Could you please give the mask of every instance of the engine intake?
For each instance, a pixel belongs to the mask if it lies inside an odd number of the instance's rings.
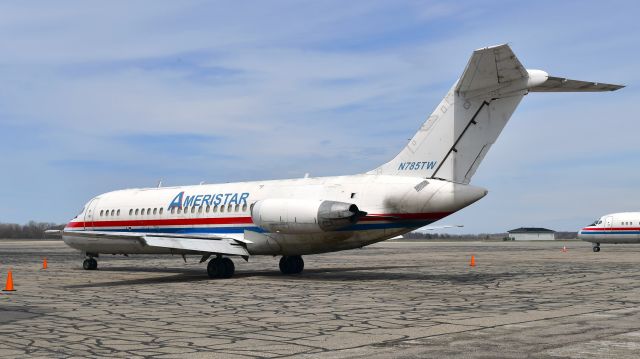
[[[335,201],[321,200],[275,199],[268,199],[259,201],[252,205],[251,214],[253,222],[260,227],[268,232],[289,233],[293,234],[300,233],[316,233],[339,230],[354,224],[367,213],[359,210],[356,204]]]

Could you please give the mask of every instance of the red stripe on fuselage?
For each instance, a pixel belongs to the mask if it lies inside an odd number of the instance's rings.
[[[436,212],[434,213],[411,213],[389,214],[374,214],[368,215],[360,219],[360,221],[392,221],[415,220],[437,220],[447,216],[453,212]]]
[[[107,221],[103,220],[90,222],[79,221],[75,222],[69,222],[66,227],[68,228],[91,227],[125,227],[158,226],[173,226],[196,225],[219,225],[242,224],[253,224],[252,217],[217,217],[213,218],[189,218],[167,219],[135,220],[121,220]],[[450,214],[449,212],[442,212],[438,213],[413,213],[391,214],[377,214],[367,215],[359,220],[363,222],[382,221],[394,222],[395,221],[420,220],[438,220]]]
[[[631,231],[631,230],[635,231],[639,231],[640,227],[617,227],[605,228],[603,227],[599,228],[587,227],[582,229],[584,231]]]
[[[96,227],[109,227],[160,226],[200,225],[236,224],[253,224],[251,217],[217,217],[215,218],[198,218],[176,219],[164,219],[142,220],[127,220],[105,221],[81,222],[70,222],[66,227],[83,227],[86,225]]]

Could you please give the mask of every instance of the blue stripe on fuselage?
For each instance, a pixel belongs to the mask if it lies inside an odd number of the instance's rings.
[[[220,233],[224,234],[233,233],[242,233],[246,230],[261,233],[265,232],[262,228],[255,226],[238,226],[236,227],[191,227],[187,228],[181,227],[154,227],[126,228],[92,229],[98,231],[144,233],[164,233],[187,234],[191,233],[196,234],[213,234]],[[406,222],[384,223],[364,223],[356,224],[340,230],[341,232],[348,231],[378,230],[381,229],[397,229],[404,228],[408,229],[417,228],[430,224],[433,221],[408,221]]]

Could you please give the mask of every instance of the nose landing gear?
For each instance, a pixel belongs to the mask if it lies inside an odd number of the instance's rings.
[[[600,243],[594,243],[592,250],[593,248],[593,252],[599,252],[600,250]]]

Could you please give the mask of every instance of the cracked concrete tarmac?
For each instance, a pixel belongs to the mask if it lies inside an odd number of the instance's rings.
[[[59,241],[0,241],[0,246],[0,276],[3,287],[8,268],[12,268],[16,292],[0,292],[0,358],[29,357],[65,358],[74,357],[246,358],[251,357],[409,358],[442,357],[486,358],[637,358],[640,352],[640,246],[603,246],[600,253],[592,253],[589,243],[573,242],[380,243],[363,249],[305,257],[305,273],[295,276],[282,276],[278,270],[278,257],[252,257],[249,263],[235,259],[237,271],[233,279],[210,280],[195,256],[185,264],[179,256],[100,257],[98,271],[81,270],[82,257]],[[467,263],[473,253],[478,265],[472,269]],[[49,269],[40,269],[43,256],[48,259]],[[570,249],[565,253],[559,251],[565,243]]]

